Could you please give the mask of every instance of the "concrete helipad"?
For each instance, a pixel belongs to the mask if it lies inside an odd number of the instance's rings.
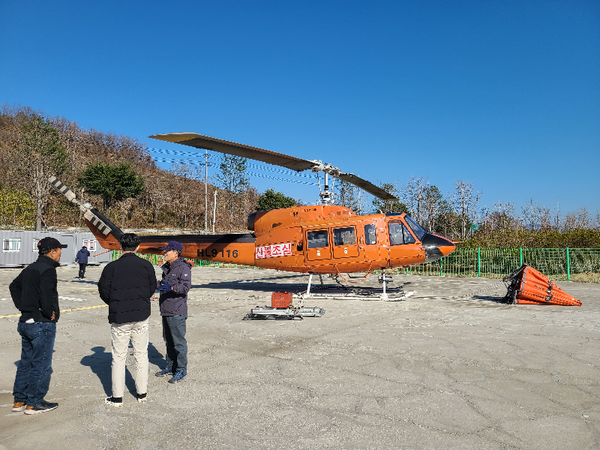
[[[393,278],[417,294],[399,303],[350,300],[312,300],[305,305],[326,308],[324,317],[293,321],[242,321],[253,306],[269,304],[273,291],[300,291],[306,288],[307,276],[269,270],[194,268],[188,324],[189,374],[185,381],[173,386],[152,374],[163,365],[164,348],[157,303],[151,316],[149,401],[141,405],[127,392],[122,409],[104,406],[104,399],[110,392],[110,325],[95,286],[102,268],[88,268],[88,280],[76,281],[77,268],[58,269],[62,313],[58,327],[51,384],[47,399],[61,404],[56,411],[32,416],[11,412],[13,381],[21,349],[16,328],[18,317],[0,317],[0,356],[4,367],[0,374],[0,449],[154,449],[161,448],[248,449],[595,449],[600,448],[600,285],[559,282],[560,287],[583,302],[583,307],[535,306],[510,306],[497,302],[507,290],[499,280],[403,276]],[[16,314],[7,286],[18,273],[17,268],[0,270],[0,316]],[[133,379],[128,375],[127,389],[134,391]],[[374,275],[367,282],[376,286]]]

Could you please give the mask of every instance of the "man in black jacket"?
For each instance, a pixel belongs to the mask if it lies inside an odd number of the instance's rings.
[[[123,254],[119,259],[108,264],[104,269],[98,283],[99,294],[102,299],[109,307],[108,319],[111,324],[112,350],[112,396],[104,400],[107,405],[121,407],[125,384],[125,365],[129,342],[132,343],[136,365],[135,381],[138,401],[145,402],[147,397],[148,372],[149,368],[148,355],[148,347],[149,335],[148,323],[151,310],[150,301],[156,289],[157,281],[153,266],[147,261],[134,255],[140,243],[139,237],[131,233],[126,233],[121,237],[120,242]]]
[[[78,278],[81,279],[85,278],[85,272],[86,268],[90,254],[86,246],[83,246],[78,252],[75,259],[75,262],[79,264],[79,274]]]
[[[48,391],[52,369],[52,360],[56,331],[56,326],[60,313],[58,297],[56,267],[60,266],[61,249],[67,247],[54,238],[46,237],[38,242],[39,257],[37,261],[25,268],[9,286],[14,305],[22,312],[17,328],[22,340],[22,348],[21,359],[18,364],[13,391],[14,399],[13,412],[24,412],[29,415],[51,411],[58,407],[58,403],[45,402],[44,398]]]

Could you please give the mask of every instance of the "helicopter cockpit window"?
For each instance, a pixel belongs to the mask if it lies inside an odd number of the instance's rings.
[[[415,239],[406,226],[402,225],[404,237],[404,243],[406,244],[415,243],[416,241]]]
[[[424,236],[426,233],[414,220],[407,215],[405,219],[408,225],[412,230],[417,237],[418,239],[422,241]]]
[[[327,230],[319,230],[317,231],[311,231],[307,232],[307,241],[309,249],[314,248],[328,247]]]
[[[365,234],[365,243],[368,245],[372,245],[377,244],[377,242],[376,229],[374,224],[369,224],[364,226]]]
[[[390,244],[394,246],[395,245],[399,245],[406,244],[415,243],[415,239],[404,224],[400,222],[390,222],[388,225],[389,234],[390,238]]]
[[[333,229],[334,243],[335,246],[348,245],[356,245],[355,231],[354,227],[349,227],[345,228]]]

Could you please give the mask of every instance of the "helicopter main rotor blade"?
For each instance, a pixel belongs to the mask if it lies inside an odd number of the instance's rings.
[[[155,134],[148,137],[159,140],[186,145],[201,149],[206,149],[223,153],[256,160],[283,167],[300,172],[305,170],[322,171],[351,183],[361,188],[367,192],[383,200],[399,200],[384,190],[363,179],[352,174],[344,174],[330,164],[324,164],[320,161],[312,161],[260,148],[189,132]]]
[[[309,170],[318,165],[316,162],[303,159],[259,148],[194,133],[185,133],[172,133],[160,134],[149,136],[151,138],[190,146],[202,149],[206,149],[223,153],[256,160],[271,164],[280,166],[300,172],[300,171]]]
[[[344,181],[351,183],[355,185],[374,196],[382,200],[399,201],[396,197],[379,187],[355,175],[346,173],[339,173],[338,178]]]

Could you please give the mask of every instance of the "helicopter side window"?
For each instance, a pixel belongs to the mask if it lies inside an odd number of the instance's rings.
[[[415,239],[404,224],[400,222],[390,222],[388,226],[389,233],[390,239],[390,244],[394,246],[395,245],[399,245],[406,244],[415,243]]]
[[[334,246],[347,245],[356,245],[355,231],[354,227],[349,227],[347,228],[339,228],[333,230],[334,242]]]
[[[398,222],[390,222],[388,225],[389,234],[390,240],[390,244],[394,246],[395,245],[400,245],[404,243],[403,236],[402,228],[402,224]]]
[[[311,231],[307,232],[307,241],[309,249],[314,248],[328,247],[327,230],[319,230],[317,231]]]
[[[364,226],[365,234],[365,241],[367,245],[372,245],[377,244],[377,242],[376,229],[374,224],[369,224]]]

